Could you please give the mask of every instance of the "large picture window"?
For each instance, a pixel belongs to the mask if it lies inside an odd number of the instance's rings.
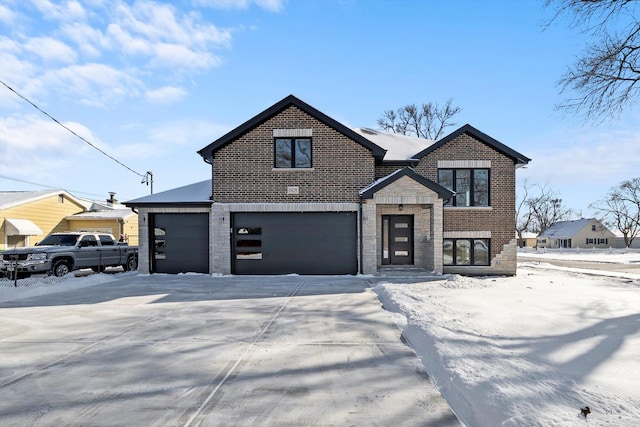
[[[490,239],[444,239],[443,244],[443,265],[469,266],[483,266],[490,265]]]
[[[276,138],[274,142],[274,166],[277,168],[312,168],[312,146],[310,138]]]
[[[438,183],[444,187],[456,193],[454,197],[445,202],[445,206],[490,206],[489,193],[489,169],[438,169]]]

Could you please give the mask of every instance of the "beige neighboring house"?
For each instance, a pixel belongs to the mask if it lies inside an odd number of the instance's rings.
[[[0,191],[0,251],[10,248],[32,246],[50,233],[66,231],[102,231],[112,233],[117,238],[122,234],[127,235],[129,243],[133,245],[137,244],[137,215],[130,209],[116,203],[110,203],[112,198],[103,203],[97,203],[78,198],[63,190],[43,190],[39,191]]]
[[[537,237],[538,237],[537,233],[531,232],[523,232],[522,234],[522,238],[518,238],[518,247],[523,248],[528,247],[532,248],[536,247],[537,243]]]
[[[121,208],[115,207],[85,212],[67,216],[64,218],[68,222],[70,231],[90,232],[95,231],[109,233],[113,235],[117,240],[121,238],[130,245],[138,245],[138,222],[137,215],[129,208]]]
[[[608,248],[614,246],[615,236],[609,229],[598,220],[594,218],[584,218],[576,220],[564,221],[557,222],[539,234],[537,243],[539,248]]]
[[[0,251],[9,248],[31,246],[41,240],[50,233],[69,230],[69,223],[65,218],[70,215],[83,212],[87,209],[82,201],[63,190],[44,190],[40,191],[0,191]]]

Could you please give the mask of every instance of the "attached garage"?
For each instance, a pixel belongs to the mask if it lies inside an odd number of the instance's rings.
[[[357,273],[357,212],[258,213],[233,213],[232,260],[233,274],[318,274],[333,275]]]
[[[185,273],[189,272],[202,273],[209,273],[209,213],[150,213],[150,246],[151,252],[150,257],[152,262],[151,271],[155,273]]]

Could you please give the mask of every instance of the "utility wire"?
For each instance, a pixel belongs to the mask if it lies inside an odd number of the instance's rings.
[[[81,194],[93,196],[102,197],[103,195],[93,193],[83,192],[78,190],[66,189],[65,188],[48,185],[33,182],[24,180],[3,175],[0,175],[0,180],[4,179],[7,180],[14,181],[27,184],[41,187],[52,190],[59,190],[61,189],[70,193],[74,194]]]
[[[124,167],[130,171],[143,178],[143,183],[145,182],[144,180],[147,179],[147,174],[141,174],[137,172],[102,150],[94,145],[83,137],[79,135],[68,127],[60,122],[55,118],[39,107],[34,103],[19,93],[11,87],[4,82],[5,81],[0,80],[1,84],[31,105],[40,112],[46,116],[81,140],[107,157]]]

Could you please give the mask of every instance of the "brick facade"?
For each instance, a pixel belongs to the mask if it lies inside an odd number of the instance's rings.
[[[513,160],[468,134],[462,134],[421,159],[415,170],[420,174],[437,182],[438,176],[438,161],[465,160],[473,160],[490,161],[490,207],[445,207],[443,232],[470,232],[485,231],[490,232],[492,267],[473,267],[476,275],[480,271],[497,274],[516,274],[515,254],[515,165]],[[444,272],[471,272],[472,267],[446,267]],[[506,249],[510,254],[503,253]]]
[[[357,143],[293,105],[217,151],[213,161],[213,198],[216,203],[262,203],[359,202],[358,191],[374,180],[375,160],[368,149]],[[312,157],[313,167],[309,169],[274,169],[274,129],[312,129]],[[298,194],[287,194],[287,188],[298,187]]]
[[[212,195],[209,230],[210,242],[209,260],[211,273],[228,274],[233,270],[234,256],[230,235],[235,212],[357,212],[357,229],[358,272],[374,275],[382,265],[382,215],[411,215],[413,219],[413,267],[441,273],[476,274],[516,274],[515,203],[515,164],[527,164],[529,159],[467,125],[429,146],[410,160],[383,161],[385,150],[374,143],[371,135],[362,136],[290,95],[198,152],[212,167]],[[438,184],[438,168],[489,168],[489,207],[445,207],[442,200],[452,193]],[[443,266],[443,241],[447,238],[467,238],[490,239],[490,266]],[[312,154],[312,168],[274,168],[274,142],[276,137],[311,138]],[[169,207],[140,210],[141,268],[149,262],[147,217],[152,212],[176,212]],[[154,200],[143,200],[149,204]]]

